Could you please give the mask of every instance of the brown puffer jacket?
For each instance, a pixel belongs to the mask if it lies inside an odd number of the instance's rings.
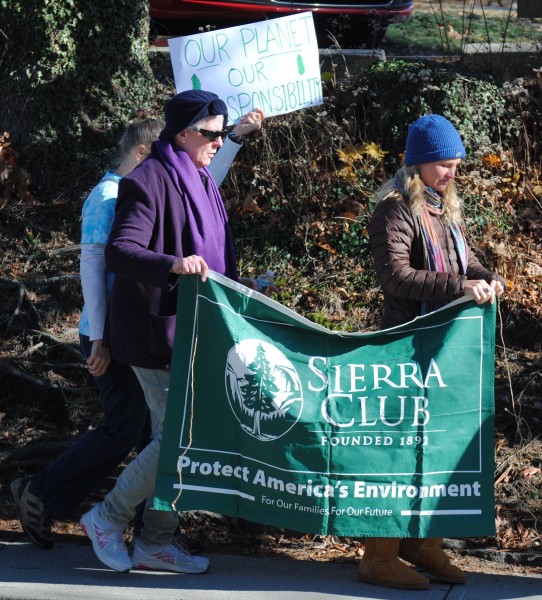
[[[456,248],[449,227],[445,226],[439,216],[432,216],[435,230],[438,236],[441,247],[447,258],[449,272],[433,272],[425,269],[422,235],[418,220],[414,218],[405,199],[390,196],[378,202],[368,227],[371,249],[378,278],[384,294],[384,312],[381,328],[386,329],[409,321],[420,315],[422,301],[441,306],[462,296],[464,289],[464,282],[468,279],[483,279],[489,282],[496,277],[482,265],[468,247],[467,274],[461,274]]]

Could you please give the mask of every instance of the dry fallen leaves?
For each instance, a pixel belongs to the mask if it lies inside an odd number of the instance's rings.
[[[18,154],[13,148],[10,141],[8,132],[3,132],[0,136],[0,183],[3,187],[2,198],[0,201],[0,209],[4,208],[10,200],[28,202],[34,202],[34,199],[29,190],[30,182],[28,177],[24,171],[18,167]]]
[[[527,478],[540,473],[542,472],[541,469],[533,466],[530,466],[522,470],[522,477]]]

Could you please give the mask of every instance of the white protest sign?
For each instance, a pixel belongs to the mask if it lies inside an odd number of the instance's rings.
[[[237,122],[242,115],[255,108],[261,108],[268,117],[323,103],[319,57],[312,12],[305,12],[293,15],[250,24],[170,39],[169,46],[177,93],[191,88],[215,92],[228,106],[230,121]]]

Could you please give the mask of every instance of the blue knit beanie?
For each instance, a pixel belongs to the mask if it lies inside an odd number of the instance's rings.
[[[226,127],[228,116],[227,105],[214,93],[201,90],[187,90],[177,94],[168,101],[165,106],[165,126],[159,136],[159,139],[170,139],[193,124],[208,116],[223,115],[224,117],[223,127]]]
[[[459,134],[450,121],[439,115],[432,114],[421,117],[409,126],[403,163],[407,166],[418,165],[443,160],[447,160],[465,157],[466,152]]]

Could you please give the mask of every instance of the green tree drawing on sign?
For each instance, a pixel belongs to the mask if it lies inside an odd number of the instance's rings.
[[[194,74],[191,79],[193,89],[196,90],[201,90],[201,82],[197,76],[197,75]]]
[[[246,377],[247,381],[243,389],[244,395],[244,404],[247,409],[253,410],[253,427],[252,432],[256,437],[261,437],[261,431],[260,422],[263,415],[270,415],[276,411],[273,401],[269,394],[276,394],[279,390],[270,371],[270,365],[265,356],[264,347],[260,344],[257,348],[254,361],[248,365],[251,372]]]
[[[303,59],[301,55],[299,55],[298,54],[297,59],[298,74],[302,76],[305,72],[305,69]]]

